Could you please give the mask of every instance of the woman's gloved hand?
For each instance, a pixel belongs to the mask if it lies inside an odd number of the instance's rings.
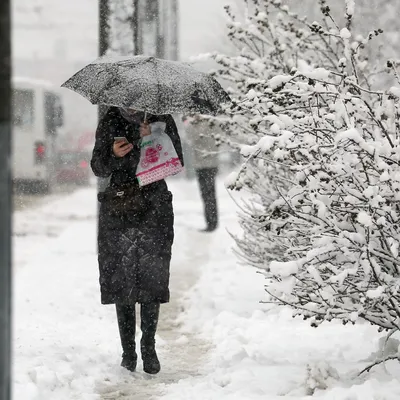
[[[140,131],[140,137],[142,138],[151,134],[151,130],[150,125],[146,122],[142,122],[144,123],[141,123],[139,131]]]

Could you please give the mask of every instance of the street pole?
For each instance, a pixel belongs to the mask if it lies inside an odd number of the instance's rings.
[[[180,56],[179,51],[179,45],[180,47],[179,38],[179,25],[180,21],[179,16],[179,7],[178,0],[171,0],[172,4],[172,15],[173,17],[171,41],[172,47],[172,52],[171,56],[172,60],[178,61]]]
[[[133,39],[134,55],[138,55],[142,54],[142,48],[140,30],[140,15],[139,0],[133,0],[133,8],[132,25]]]
[[[99,0],[99,56],[102,56],[106,54],[109,47],[109,17],[110,15],[109,0]],[[104,113],[107,108],[103,106],[99,106],[99,113],[98,115],[100,120]]]
[[[109,47],[109,14],[110,16],[109,0],[99,0],[99,56],[102,56],[106,54]],[[108,184],[109,178],[98,178],[98,191],[100,192],[104,191]],[[98,120],[100,121],[104,115],[108,107],[101,104],[98,108]]]
[[[12,208],[11,204],[12,194],[11,171],[11,54],[11,27],[10,0],[0,0],[0,7],[0,118],[0,228],[0,341],[0,400],[11,400],[11,261],[11,222]]]
[[[164,23],[165,25],[164,16],[164,9],[161,7],[160,0],[154,0],[155,6],[155,12],[153,17],[156,29],[155,28],[156,40],[156,56],[159,58],[165,58],[164,28],[165,29]]]

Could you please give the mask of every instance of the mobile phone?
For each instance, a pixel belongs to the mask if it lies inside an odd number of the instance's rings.
[[[123,142],[128,143],[128,141],[126,137],[124,137],[116,136],[115,138],[114,136],[114,141],[117,142]]]

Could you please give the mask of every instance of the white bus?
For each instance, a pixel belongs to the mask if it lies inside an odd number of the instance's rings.
[[[46,82],[23,78],[13,78],[13,136],[12,140],[13,158],[13,177],[14,183],[28,187],[35,192],[50,192],[55,176],[58,130],[63,124],[63,108],[58,89]]]

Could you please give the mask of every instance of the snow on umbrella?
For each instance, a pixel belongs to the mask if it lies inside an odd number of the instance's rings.
[[[103,104],[120,107],[125,107],[156,114],[164,114],[194,112],[206,114],[215,114],[221,110],[221,104],[230,102],[230,98],[217,81],[209,75],[199,71],[187,64],[144,56],[124,57],[115,57],[103,56],[88,65],[74,75],[62,85],[80,94],[94,104]]]

